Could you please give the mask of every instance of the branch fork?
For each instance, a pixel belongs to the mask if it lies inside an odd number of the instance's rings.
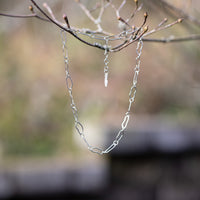
[[[126,19],[123,18],[120,13],[125,6],[128,0],[123,0],[119,7],[116,7],[112,0],[102,0],[94,6],[92,10],[90,10],[79,0],[74,0],[79,6],[85,14],[96,26],[98,30],[84,29],[76,28],[71,26],[68,18],[66,14],[63,15],[64,23],[57,20],[52,10],[47,3],[43,3],[43,7],[46,9],[47,13],[38,5],[35,0],[30,0],[32,4],[29,8],[31,14],[25,15],[16,15],[0,13],[0,16],[19,18],[36,18],[44,21],[49,22],[55,25],[62,30],[65,31],[83,43],[89,46],[97,48],[105,51],[105,46],[97,42],[96,43],[92,43],[81,37],[81,35],[85,35],[92,38],[101,39],[101,40],[106,37],[112,41],[117,40],[121,40],[121,43],[119,45],[109,48],[109,52],[115,52],[120,51],[136,41],[142,38],[143,42],[160,42],[164,43],[173,42],[180,42],[200,39],[200,35],[190,35],[186,37],[174,38],[157,39],[147,38],[149,36],[159,31],[165,30],[174,26],[182,22],[184,18],[180,18],[171,23],[166,24],[168,20],[166,17],[154,29],[150,30],[146,24],[147,23],[148,15],[146,11],[144,14],[144,18],[142,24],[138,27],[136,27],[130,23],[131,21],[142,8],[142,3],[140,6],[138,0],[134,0],[135,5],[135,9],[131,15]],[[118,34],[111,33],[105,30],[102,26],[102,18],[105,11],[109,7],[114,9],[117,21],[119,22],[119,28],[123,31]],[[171,9],[180,13],[185,17],[193,22],[198,25],[197,20],[195,20],[184,13],[170,4],[165,2],[164,0],[160,0],[165,6]],[[98,11],[98,16],[96,19],[93,15],[93,11]],[[37,10],[40,12],[41,16],[34,11]]]

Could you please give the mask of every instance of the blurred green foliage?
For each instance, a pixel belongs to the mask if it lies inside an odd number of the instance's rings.
[[[60,92],[55,88],[51,88],[54,83],[54,79],[50,80],[54,75],[52,70],[54,66],[47,62],[45,66],[39,67],[44,64],[40,62],[43,58],[43,54],[38,58],[34,58],[32,49],[27,45],[26,40],[31,41],[33,35],[26,30],[21,29],[17,34],[17,31],[11,39],[9,34],[1,33],[0,38],[0,76],[1,82],[0,86],[1,90],[0,99],[0,106],[1,110],[0,114],[1,118],[0,123],[0,144],[2,147],[4,156],[48,156],[53,155],[59,150],[63,142],[66,146],[65,150],[72,150],[71,138],[72,126],[73,128],[72,118],[68,118],[69,109],[65,109],[68,102],[64,91]],[[45,48],[41,50],[45,56],[45,51],[50,51]],[[40,77],[40,73],[47,74]],[[64,90],[64,76],[62,81]],[[32,71],[31,67],[36,67]],[[27,62],[33,63],[29,65]]]

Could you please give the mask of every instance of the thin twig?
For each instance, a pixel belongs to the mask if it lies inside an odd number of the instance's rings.
[[[46,19],[39,16],[35,13],[26,15],[14,15],[10,14],[0,13],[0,16],[2,16],[14,18],[37,18],[44,21],[50,21]]]
[[[101,19],[103,15],[105,8],[112,2],[107,3],[109,4],[104,5],[104,0],[101,0],[101,7],[98,17],[95,19],[91,13],[91,11],[87,9],[85,5],[80,2],[82,1],[78,0],[74,0],[75,2],[79,4],[80,7],[89,19],[97,26],[97,30],[95,31],[91,31],[94,32],[101,33],[107,35],[113,35],[113,34],[103,30],[103,28],[101,26]]]
[[[200,40],[200,35],[192,35],[185,37],[172,38],[172,37],[162,39],[144,38],[156,32],[167,29],[173,26],[182,21],[182,19],[179,19],[169,24],[163,25],[167,22],[166,18],[158,24],[158,26],[147,33],[148,27],[143,28],[146,23],[147,17],[147,13],[145,13],[144,18],[142,25],[138,29],[137,27],[133,28],[133,27],[129,30],[124,31],[119,34],[115,35],[110,33],[105,32],[100,25],[101,21],[104,11],[109,5],[115,9],[116,15],[120,21],[128,26],[130,26],[127,21],[122,19],[120,16],[120,11],[124,6],[126,4],[126,0],[121,3],[118,10],[112,2],[112,0],[108,1],[104,6],[104,0],[101,0],[101,8],[99,12],[98,18],[96,20],[91,14],[88,16],[97,26],[99,30],[95,31],[88,29],[78,29],[70,26],[69,19],[68,21],[67,14],[63,16],[66,23],[62,23],[57,20],[56,19],[51,8],[46,4],[42,4],[48,11],[49,15],[45,13],[41,7],[34,0],[30,0],[33,4],[40,12],[44,17],[41,17],[34,11],[32,6],[28,7],[33,14],[25,15],[18,15],[6,14],[0,13],[0,16],[19,18],[31,18],[35,17],[41,20],[47,21],[52,23],[61,29],[67,32],[80,41],[87,45],[101,49],[105,51],[105,46],[98,43],[91,43],[83,39],[77,35],[77,33],[90,34],[103,34],[107,37],[111,37],[122,40],[125,39],[122,43],[114,47],[110,47],[109,51],[114,52],[120,51],[141,38],[145,42],[158,42],[162,43],[177,42],[181,42],[195,40]],[[89,12],[86,7],[83,7],[85,13]],[[79,0],[75,2],[77,2],[84,6]],[[140,7],[136,6],[136,12]],[[135,0],[136,4],[139,1]]]
[[[200,40],[200,35],[192,35],[184,37],[172,38],[172,37],[160,39],[150,38],[143,38],[142,40],[145,42],[151,42],[166,43],[179,42],[183,42],[195,40]]]
[[[104,4],[104,0],[101,0],[101,7],[98,18],[97,17],[97,21],[99,21],[100,23],[101,20],[105,9]]]
[[[99,8],[101,8],[101,5],[99,3],[95,3],[97,4],[91,9],[88,11],[91,13],[95,11]]]
[[[142,9],[143,5],[142,3],[138,8],[137,4],[136,2],[136,6],[134,11],[130,17],[129,19],[128,17],[127,21],[126,19],[127,23],[132,19],[133,19],[137,12],[138,12]]]
[[[94,44],[88,42],[77,36],[71,29],[67,28],[66,28],[55,21],[44,12],[40,7],[34,0],[30,0],[39,11],[50,21],[57,26],[63,30],[69,33],[75,37],[75,38],[84,43],[87,45],[101,49],[105,50],[106,49],[102,46],[96,43]]]
[[[125,48],[129,46],[131,44],[137,41],[141,38],[142,38],[143,35],[148,31],[148,27],[146,27],[148,26],[144,27],[144,30],[138,35],[140,36],[138,36],[134,39],[128,42],[124,45],[119,48],[119,46],[115,47],[111,49],[111,52],[116,52],[120,51]]]
[[[161,26],[159,25],[155,28],[145,34],[144,37],[152,34],[159,31],[167,29],[177,24],[182,22],[184,20],[180,18],[181,19],[178,19],[175,21],[171,23],[164,26]]]
[[[0,16],[10,17],[17,18],[30,18],[38,16],[36,14],[22,15],[18,15],[6,14],[0,13]]]
[[[91,21],[95,22],[95,18],[91,15],[90,11],[85,7],[86,6],[79,1],[81,0],[76,0],[74,1],[78,3],[80,7],[87,16]]]
[[[177,15],[177,13],[182,17],[185,19],[187,19],[197,25],[200,26],[200,21],[194,17],[184,12],[183,10],[176,7],[169,3],[164,0],[159,0],[164,6],[170,9],[176,13]]]
[[[126,0],[124,0],[121,4],[118,9],[118,12],[120,12],[120,11],[124,6],[126,4]]]
[[[157,29],[165,24],[168,20],[167,18],[164,18],[158,25],[156,28]]]

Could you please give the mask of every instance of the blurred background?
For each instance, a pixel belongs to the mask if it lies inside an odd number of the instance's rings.
[[[127,132],[117,148],[108,155],[100,156],[89,152],[75,131],[73,118],[70,106],[70,100],[66,89],[62,45],[59,29],[53,25],[34,18],[28,19],[9,18],[0,16],[0,186],[0,199],[38,199],[42,198],[57,199],[94,199],[119,200],[123,199],[146,200],[200,200],[200,194],[200,89],[200,41],[193,41],[167,44],[146,42],[143,51],[136,99]],[[83,124],[89,142],[103,148],[110,144],[120,128],[123,117],[128,105],[128,94],[133,74],[133,68],[135,64],[135,44],[117,53],[109,55],[109,86],[105,89],[103,80],[104,52],[85,45],[68,35],[68,46],[70,62],[70,70],[74,83],[74,94],[77,106],[79,110],[80,120]],[[83,28],[95,28],[80,8],[74,1],[52,0],[46,0],[53,10],[57,18],[62,21],[63,12],[68,16],[71,26]],[[148,11],[149,15],[147,23],[150,29],[154,28],[166,17],[172,22],[180,17],[162,4],[160,0],[138,1],[144,4],[142,9],[133,21],[135,25],[140,24],[144,12]],[[181,24],[155,34],[150,38],[181,37],[200,33],[200,26],[186,20]],[[31,2],[24,0],[0,0],[0,12],[12,14],[30,14],[28,7]],[[200,2],[196,0],[168,0],[174,5],[199,20],[200,14]],[[103,21],[105,29],[116,31],[117,23],[113,9],[106,11]],[[125,18],[134,8],[134,1],[128,1],[121,14]],[[83,1],[88,6],[92,8],[97,1]],[[115,0],[116,6],[122,2]],[[43,2],[38,1],[41,6]]]

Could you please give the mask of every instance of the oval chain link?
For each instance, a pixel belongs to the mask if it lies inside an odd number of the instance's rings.
[[[142,38],[140,38],[137,44],[136,51],[137,56],[136,57],[136,65],[134,69],[134,74],[132,84],[129,93],[129,102],[128,109],[125,115],[121,124],[121,128],[117,134],[117,135],[113,141],[110,146],[108,146],[104,151],[100,148],[94,147],[89,144],[87,140],[84,132],[84,128],[81,122],[79,121],[78,116],[78,112],[74,99],[72,92],[73,88],[73,81],[69,71],[69,60],[67,48],[66,43],[67,45],[67,39],[66,34],[67,33],[62,30],[61,29],[62,46],[64,58],[65,67],[66,79],[66,83],[68,91],[70,98],[71,104],[70,104],[72,111],[75,123],[75,128],[78,133],[81,137],[89,150],[94,153],[100,154],[100,155],[108,153],[114,149],[117,146],[124,135],[129,122],[130,117],[130,113],[132,105],[135,99],[136,93],[136,87],[140,70],[140,60],[142,52],[143,47],[143,43]],[[108,62],[107,58],[103,61],[105,62],[106,69],[108,66]],[[108,55],[108,50],[105,50],[105,54],[106,58]],[[105,39],[106,43],[107,46],[108,44],[108,39]]]

